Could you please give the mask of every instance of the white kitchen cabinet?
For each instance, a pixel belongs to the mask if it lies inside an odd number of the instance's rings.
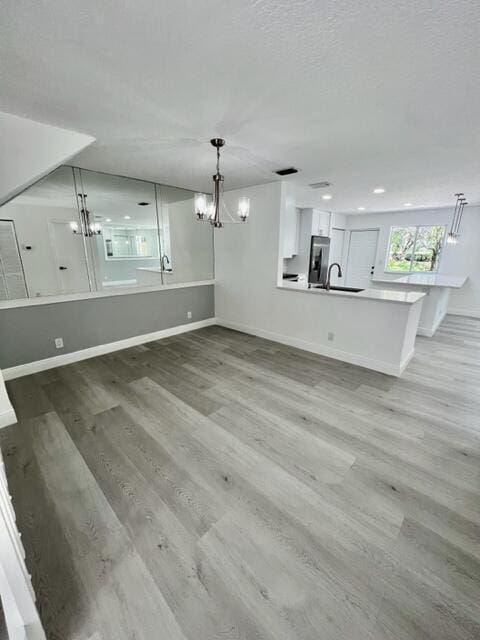
[[[296,209],[296,216],[295,220],[296,228],[296,235],[293,234],[293,216],[290,211],[290,217],[285,214],[285,220],[284,227],[286,231],[283,236],[283,258],[290,258],[287,269],[289,272],[301,274],[305,276],[308,276],[311,238],[313,236],[330,236],[330,212],[323,211],[311,208],[304,208],[302,209]],[[291,227],[287,229],[288,225],[287,220],[290,220]],[[291,244],[287,243],[289,235]],[[292,240],[295,236],[295,247]]]
[[[331,212],[310,208],[305,208],[301,209],[302,225],[303,229],[305,229],[307,236],[317,235],[322,236],[330,236],[330,226]]]
[[[294,200],[290,201],[287,201],[283,223],[283,258],[292,258],[293,256],[298,254],[300,217],[299,211],[295,205]]]
[[[314,209],[312,213],[312,235],[326,236],[330,236],[330,213],[328,212],[317,210]]]

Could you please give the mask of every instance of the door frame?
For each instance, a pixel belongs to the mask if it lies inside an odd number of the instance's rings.
[[[350,259],[351,237],[352,232],[373,231],[377,231],[377,237],[375,247],[375,258],[374,269],[376,266],[378,249],[380,233],[380,227],[372,227],[356,228],[348,229],[348,236],[346,250],[346,257],[345,278],[345,282],[348,287],[348,271]]]
[[[68,295],[68,292],[63,291],[63,284],[59,269],[60,264],[57,249],[57,242],[56,244],[54,225],[57,224],[70,225],[70,221],[65,219],[49,218],[47,220],[48,232],[52,254],[56,267],[55,271],[56,273],[56,280],[60,293],[55,295]],[[84,233],[82,233],[79,241],[83,241],[83,258],[85,262],[85,275],[86,273],[88,287],[90,292],[92,291],[89,274],[88,266],[85,251],[86,250]]]

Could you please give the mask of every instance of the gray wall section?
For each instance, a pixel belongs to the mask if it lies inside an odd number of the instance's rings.
[[[0,310],[0,370],[10,367],[123,339],[214,317],[214,285],[201,286],[98,298]],[[62,336],[65,347],[57,350],[53,340]],[[187,319],[187,311],[192,311],[192,320]]]

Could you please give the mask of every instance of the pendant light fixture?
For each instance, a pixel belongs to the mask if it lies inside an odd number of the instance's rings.
[[[456,245],[458,241],[461,222],[464,208],[468,203],[465,198],[463,193],[457,193],[455,195],[457,199],[456,201],[450,230],[447,236],[447,243],[452,245]]]
[[[457,241],[460,236],[460,227],[464,210],[464,207],[469,204],[468,203],[465,198],[462,198],[461,207],[459,213],[457,217],[457,224],[455,230]]]
[[[229,223],[246,222],[250,212],[250,199],[247,197],[240,197],[238,202],[237,213],[237,220],[232,216],[227,208],[223,198],[223,193],[224,177],[220,172],[220,150],[225,144],[225,140],[220,138],[214,138],[209,141],[216,149],[217,158],[216,167],[216,173],[213,177],[214,186],[213,193],[213,197],[200,192],[195,193],[194,204],[195,215],[198,221],[208,221],[216,228],[222,228],[225,223]],[[222,221],[220,215],[221,208],[230,220]]]
[[[77,195],[79,204],[79,208],[81,220],[81,231],[78,224],[75,220],[69,223],[73,234],[83,233],[86,237],[91,237],[94,235],[99,235],[102,233],[101,224],[98,222],[91,222],[90,217],[90,212],[87,208],[86,203],[87,194],[80,192]]]

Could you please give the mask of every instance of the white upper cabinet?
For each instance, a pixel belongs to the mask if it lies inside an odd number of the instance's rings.
[[[330,236],[330,218],[331,216],[330,212],[311,208],[305,208],[301,210],[301,215],[306,224],[304,226],[308,227],[308,235]]]
[[[283,223],[283,240],[282,244],[283,252],[282,258],[290,258],[298,254],[299,238],[299,228],[300,224],[299,211],[296,207],[294,200],[287,199]]]

